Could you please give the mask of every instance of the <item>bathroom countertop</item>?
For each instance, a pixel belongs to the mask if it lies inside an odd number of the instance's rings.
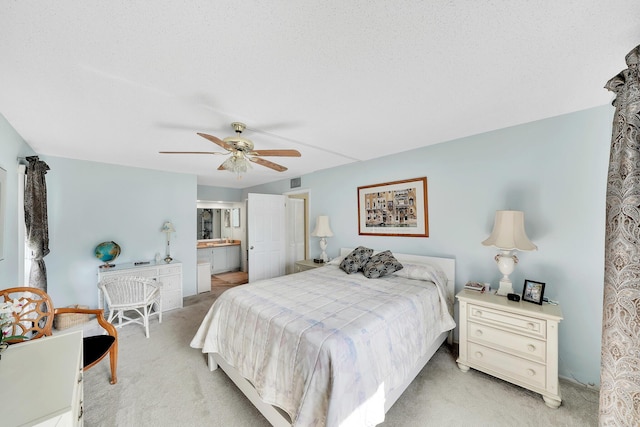
[[[231,246],[238,245],[242,244],[240,240],[222,240],[218,241],[198,241],[197,244],[197,249],[211,248],[218,247]]]

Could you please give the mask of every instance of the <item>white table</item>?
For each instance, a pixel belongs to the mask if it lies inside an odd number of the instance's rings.
[[[38,339],[10,346],[2,355],[0,362],[0,376],[2,384],[0,388],[0,401],[3,407],[1,421],[3,426],[83,426],[83,387],[82,332],[78,331]]]

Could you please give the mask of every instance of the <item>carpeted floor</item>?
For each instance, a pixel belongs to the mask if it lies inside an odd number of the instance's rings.
[[[205,314],[217,296],[232,285],[212,286],[212,291],[184,299],[184,308],[164,313],[162,325],[155,318],[150,325],[150,338],[145,338],[143,329],[135,324],[119,329],[119,350],[118,384],[109,385],[109,363],[105,360],[85,373],[84,394],[85,426],[155,426],[222,426],[226,427],[265,426],[270,425],[240,392],[221,370],[210,372],[206,365],[206,360],[200,351],[190,348],[189,344]],[[547,407],[539,395],[473,370],[463,374],[457,367],[453,351],[444,345],[436,354],[387,414],[383,427],[445,426],[597,426],[598,392],[561,379],[562,406],[555,410]]]

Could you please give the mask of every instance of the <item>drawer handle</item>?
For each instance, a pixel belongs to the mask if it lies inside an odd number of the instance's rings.
[[[477,310],[476,313],[477,316],[480,317],[481,317],[483,313],[481,312],[483,311]]]
[[[484,335],[483,334],[482,330],[478,330],[480,329],[476,330],[475,335],[480,337],[480,336]]]
[[[534,352],[536,349],[536,347],[534,345],[530,344],[527,347],[527,348],[530,352]]]
[[[527,327],[528,329],[533,330],[535,326],[533,323],[529,322],[528,324],[527,322]]]
[[[527,374],[531,377],[535,376],[535,371],[532,369],[527,369]]]
[[[476,358],[481,359],[483,356],[482,352],[479,351],[475,352],[475,354]]]

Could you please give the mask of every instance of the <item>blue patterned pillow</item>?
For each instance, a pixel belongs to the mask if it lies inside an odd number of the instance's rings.
[[[402,269],[403,267],[401,263],[397,260],[389,250],[387,250],[370,257],[363,268],[363,274],[368,278],[378,278]]]
[[[369,259],[373,253],[373,249],[371,249],[361,246],[359,246],[350,253],[344,258],[340,264],[340,268],[348,274],[352,274],[357,272],[362,269],[362,268]]]

